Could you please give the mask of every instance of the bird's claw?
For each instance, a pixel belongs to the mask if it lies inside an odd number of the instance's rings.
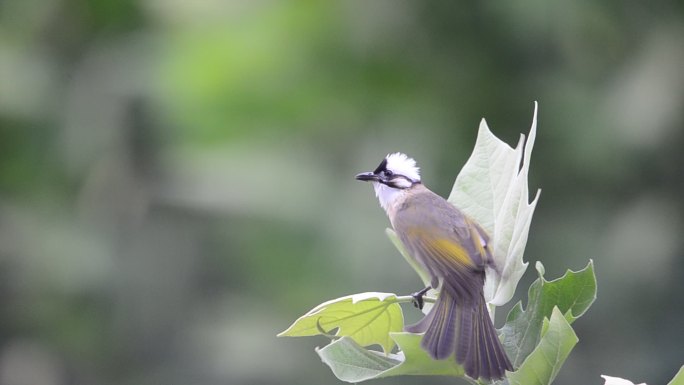
[[[431,286],[428,286],[423,289],[419,291],[412,294],[411,295],[413,298],[413,306],[419,309],[422,310],[424,306],[424,300],[423,298],[426,293],[431,289]]]

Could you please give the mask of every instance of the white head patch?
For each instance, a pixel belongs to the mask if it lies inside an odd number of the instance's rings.
[[[387,164],[386,162],[386,168],[395,174],[403,175],[412,180],[417,182],[421,180],[420,177],[419,169],[416,165],[416,161],[405,154],[399,152],[395,153],[386,155]]]

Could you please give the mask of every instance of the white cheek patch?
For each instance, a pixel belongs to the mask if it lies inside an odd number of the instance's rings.
[[[403,190],[398,189],[390,187],[378,182],[373,182],[374,187],[376,195],[382,208],[383,208],[386,212],[389,208],[400,195]]]
[[[394,179],[391,181],[391,184],[397,187],[402,189],[411,187],[413,183],[403,177],[399,177]]]

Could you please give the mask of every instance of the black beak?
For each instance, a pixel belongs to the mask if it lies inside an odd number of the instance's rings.
[[[355,178],[356,180],[365,181],[379,181],[379,176],[372,172],[364,172],[366,173],[361,173],[356,175]]]

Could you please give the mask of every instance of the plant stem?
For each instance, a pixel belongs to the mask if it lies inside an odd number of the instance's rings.
[[[413,296],[409,295],[405,296],[397,296],[396,298],[396,302],[399,303],[404,303],[413,302],[414,298]],[[434,303],[436,302],[436,298],[432,297],[424,296],[423,299],[425,302]]]

